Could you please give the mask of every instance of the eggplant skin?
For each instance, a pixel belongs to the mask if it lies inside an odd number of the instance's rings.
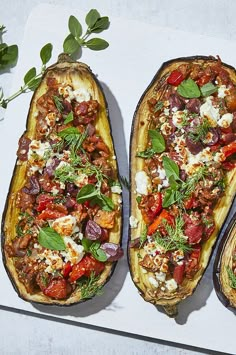
[[[143,170],[144,164],[144,159],[136,157],[136,152],[145,150],[147,146],[148,138],[149,121],[144,119],[148,116],[147,100],[155,94],[157,102],[160,94],[159,91],[167,76],[181,64],[190,64],[217,63],[218,60],[212,56],[205,56],[197,55],[195,56],[175,58],[163,63],[146,89],[140,99],[135,110],[132,123],[130,141],[130,181],[131,185],[130,194],[130,216],[133,216],[139,220],[138,228],[129,228],[128,246],[127,249],[129,267],[133,283],[144,300],[158,306],[163,307],[168,316],[173,317],[177,316],[178,312],[178,304],[191,295],[192,295],[199,283],[209,263],[216,243],[217,238],[230,210],[234,199],[236,188],[236,168],[227,173],[227,186],[223,197],[217,203],[214,209],[214,217],[216,225],[215,230],[210,237],[204,244],[201,254],[200,263],[200,268],[191,280],[184,279],[183,286],[179,292],[165,293],[165,296],[157,294],[154,288],[149,285],[146,274],[142,273],[138,256],[140,249],[129,246],[140,236],[145,224],[137,204],[135,191],[136,187],[135,180],[135,175],[137,171]],[[231,79],[236,83],[236,73],[235,68],[225,63],[221,63],[223,68],[229,73]]]
[[[222,238],[218,247],[214,263],[213,270],[213,279],[215,291],[217,296],[224,306],[230,310],[236,315],[236,289],[230,288],[229,280],[226,268],[232,264],[232,255],[235,250],[236,246],[236,212],[230,222]]]
[[[47,68],[38,87],[35,91],[31,100],[29,111],[26,123],[26,129],[23,135],[27,134],[27,137],[34,139],[36,126],[36,122],[34,115],[36,108],[36,102],[39,97],[46,92],[46,81],[48,77],[65,78],[68,76],[76,80],[81,81],[84,86],[88,85],[96,98],[100,105],[100,110],[97,118],[95,122],[96,131],[100,134],[103,140],[108,147],[110,151],[111,156],[116,156],[112,134],[109,114],[107,102],[101,85],[89,66],[81,62],[75,62],[67,55],[63,53],[58,57],[58,62]],[[25,182],[26,164],[19,164],[17,158],[12,177],[8,193],[5,204],[1,225],[1,238],[2,258],[5,269],[12,284],[19,297],[28,302],[35,304],[63,306],[69,306],[85,302],[94,296],[82,299],[80,289],[75,289],[67,299],[54,299],[46,296],[41,291],[34,294],[29,294],[24,285],[19,279],[12,257],[9,257],[5,249],[6,244],[15,238],[15,227],[19,214],[19,208],[16,207],[16,194]],[[119,210],[117,214],[115,227],[110,231],[110,241],[121,246],[122,242],[121,238],[122,234],[122,205],[120,196],[112,193],[112,199],[115,204],[119,204]],[[117,261],[112,262],[106,262],[105,268],[99,276],[97,285],[103,287],[110,279],[115,269]],[[119,171],[118,164],[116,159],[112,159],[111,163],[119,178]]]

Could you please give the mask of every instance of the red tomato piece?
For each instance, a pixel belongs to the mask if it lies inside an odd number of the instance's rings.
[[[226,161],[222,163],[223,168],[228,171],[233,170],[235,167],[236,169],[236,161],[231,161],[233,162],[229,161],[230,162]]]
[[[185,264],[184,263],[181,265],[176,265],[174,269],[173,277],[174,279],[177,283],[177,284],[181,284],[183,281],[185,268]]]
[[[236,142],[233,142],[227,145],[222,148],[222,151],[225,157],[225,159],[231,155],[235,153],[236,153]]]
[[[65,279],[66,278],[67,278],[72,270],[72,267],[70,262],[68,262],[64,265],[62,273]]]
[[[152,194],[143,197],[140,204],[139,205],[144,221],[148,224],[152,223],[156,216],[161,212],[162,208],[162,194],[159,192]]]
[[[66,214],[65,213],[54,210],[54,211],[50,209],[46,209],[40,213],[37,218],[40,220],[55,219],[62,217],[64,217]]]
[[[38,212],[40,212],[44,210],[50,202],[52,202],[54,198],[53,196],[46,194],[42,194],[37,197],[37,201],[38,205],[36,209],[37,209]]]
[[[199,266],[200,257],[201,253],[201,248],[200,246],[196,246],[191,253],[185,267],[186,276],[188,277],[192,277],[193,274],[198,270]]]
[[[197,84],[200,86],[202,86],[209,82],[212,78],[210,75],[205,74],[201,76],[200,79],[197,80]]]
[[[153,222],[148,228],[147,234],[150,235],[154,234],[163,221],[164,220],[166,220],[169,224],[173,225],[174,220],[173,216],[171,216],[164,208],[160,214]]]
[[[78,264],[72,266],[72,270],[70,274],[69,279],[70,283],[75,281],[83,276],[89,277],[93,271],[97,277],[104,269],[105,267],[104,263],[97,260],[91,256],[90,255],[86,255]]]
[[[174,70],[174,72],[173,70],[167,80],[167,83],[174,86],[178,86],[184,79],[184,78],[183,74],[179,71],[178,70]]]
[[[46,296],[57,299],[62,299],[66,298],[69,293],[71,292],[71,288],[70,286],[65,279],[61,278],[57,279],[54,279],[50,281],[49,285],[45,288],[43,292]]]

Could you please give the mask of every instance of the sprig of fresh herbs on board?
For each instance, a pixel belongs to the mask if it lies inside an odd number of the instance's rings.
[[[63,46],[64,52],[71,55],[79,51],[83,47],[98,51],[106,49],[109,45],[109,43],[103,39],[97,37],[89,39],[90,35],[96,33],[100,33],[105,30],[109,28],[110,22],[108,17],[106,16],[101,17],[99,13],[96,9],[91,9],[87,14],[85,20],[87,28],[83,35],[83,29],[81,24],[75,16],[70,16],[69,18],[68,25],[70,33],[64,41]]]
[[[7,43],[3,42],[2,37],[5,32],[6,29],[4,25],[0,25],[0,70],[2,70],[8,67],[12,66],[16,63],[18,56],[18,46],[14,44],[12,45],[8,45]]]
[[[52,53],[52,49],[53,47],[51,43],[47,43],[40,51],[40,55],[41,61],[42,63],[41,68],[38,73],[35,67],[30,68],[24,77],[24,83],[18,91],[12,95],[7,98],[4,97],[3,91],[1,88],[0,93],[0,107],[6,109],[9,103],[10,102],[23,93],[25,93],[29,91],[34,91],[38,86],[46,69],[46,65],[49,61],[51,58]]]

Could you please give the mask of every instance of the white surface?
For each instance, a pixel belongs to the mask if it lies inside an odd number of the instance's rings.
[[[104,52],[94,54],[94,52],[84,51],[82,60],[88,62],[95,73],[99,73],[99,79],[106,84],[105,90],[110,108],[117,152],[122,158],[122,175],[127,174],[127,156],[124,147],[124,142],[120,125],[124,121],[126,144],[129,137],[130,122],[137,100],[150,81],[162,61],[179,55],[200,54],[221,54],[223,60],[232,64],[235,62],[232,51],[233,44],[215,40],[206,43],[204,38],[198,47],[195,36],[191,36],[191,41],[183,32],[179,38],[171,36],[171,32],[162,32],[147,26],[144,32],[142,24],[134,31],[133,26],[125,29],[125,22],[120,23],[116,41],[114,37],[114,29],[118,22],[112,20],[111,14],[106,12],[111,18],[113,26],[103,35],[114,45]],[[188,300],[180,310],[182,314],[178,321],[185,324],[180,325],[169,319],[155,310],[153,306],[145,303],[138,295],[127,274],[126,260],[122,260],[119,264],[113,278],[106,288],[104,297],[95,299],[77,307],[64,312],[70,314],[74,309],[79,316],[75,320],[82,322],[97,322],[101,325],[111,328],[118,325],[124,330],[128,327],[130,332],[137,323],[136,332],[143,334],[142,324],[145,320],[154,336],[159,338],[161,333],[165,331],[164,337],[171,337],[173,341],[182,341],[179,335],[186,335],[186,327],[190,329],[186,343],[194,344],[220,350],[234,349],[232,342],[233,336],[227,339],[227,335],[233,330],[231,314],[225,310],[218,301],[212,291],[211,276],[210,270],[205,276],[199,289],[192,298]],[[46,26],[49,15],[36,18],[45,24],[41,26],[40,31],[27,33],[30,48],[22,49],[22,60],[19,64],[19,75],[15,77],[14,85],[17,89],[21,81],[18,81],[31,65],[39,66],[38,53],[42,45],[50,41],[61,50],[62,41],[66,33],[67,12],[64,12],[60,26],[56,26],[47,34],[50,27]],[[1,171],[5,171],[4,180],[5,184],[10,177],[15,158],[15,152],[18,138],[24,127],[29,98],[21,96],[9,109],[5,122],[1,126],[1,141],[5,137],[11,139],[11,150],[1,149],[4,159],[1,158]],[[9,283],[5,279],[1,298],[4,304],[35,311],[36,309],[17,299]],[[177,9],[172,1],[173,11],[169,14],[167,4],[159,12],[159,20],[163,21],[161,14],[164,8],[166,12],[167,25],[170,17],[174,19],[174,13],[180,17],[175,17],[175,25],[181,23],[180,19],[184,1],[180,1],[182,8]],[[147,343],[140,349],[140,341],[135,350],[131,345],[135,339],[122,340],[117,336],[113,336],[115,341],[121,344],[130,344],[129,353],[145,353],[144,347]],[[37,321],[45,339],[49,339],[46,330],[52,328],[50,321]],[[126,1],[126,8],[132,10],[142,18],[141,5],[130,5]],[[148,14],[152,13],[152,24],[154,15],[152,11],[156,3],[150,0],[149,5],[142,5]],[[158,42],[165,34],[174,45],[166,48],[166,39],[163,44]],[[95,2],[91,2],[84,7],[85,10],[95,7],[102,11],[104,9]],[[110,348],[110,353],[118,354],[125,353],[124,347]],[[148,353],[162,350],[168,351],[160,346],[153,344]],[[120,2],[116,2],[116,14],[123,13],[124,9]],[[16,324],[25,321],[26,317],[16,315]],[[220,348],[217,343],[222,338],[222,328],[224,329],[224,339]],[[25,16],[24,12],[16,6],[11,8],[13,12],[18,8],[19,14]],[[7,189],[7,185],[3,184],[1,192],[1,198]],[[132,44],[132,58],[126,58]],[[4,338],[3,349],[4,353],[7,353],[6,340]],[[88,353],[95,353],[88,341]],[[137,37],[133,41],[123,43],[124,39]],[[20,353],[15,343],[13,353]],[[204,14],[202,9],[200,16],[203,25]],[[131,69],[125,65],[132,59]],[[128,95],[126,90],[132,87],[132,94]],[[230,28],[230,21],[225,21],[225,26]],[[103,333],[102,341],[106,341],[107,335]],[[72,343],[75,347],[75,337],[72,336]],[[48,353],[52,350],[47,341]],[[65,334],[70,333],[66,324],[66,328]],[[218,16],[222,15],[218,5]],[[28,50],[29,62],[25,58]],[[59,329],[63,325],[53,324]],[[32,317],[31,325],[37,320]],[[31,353],[28,344],[26,352]],[[188,13],[188,23],[192,22]],[[119,64],[114,59],[114,53],[115,58],[119,58]],[[133,300],[127,308],[128,300]],[[36,347],[36,337],[32,341]],[[86,353],[86,345],[81,352]],[[102,347],[97,350],[103,354]],[[205,28],[209,26],[209,22],[205,23]],[[223,327],[219,327],[219,318]],[[220,335],[215,330],[216,324]],[[113,298],[112,306],[108,306]],[[207,5],[210,11],[210,1]],[[76,11],[69,11],[72,13],[76,15]],[[173,347],[169,352],[174,353]],[[69,353],[73,353],[72,346]],[[79,329],[82,333],[86,330]],[[148,322],[151,316],[152,322]],[[161,327],[158,323],[161,319]],[[177,348],[174,352],[179,353]],[[58,41],[54,38],[56,34]],[[126,307],[121,308],[125,303]],[[92,315],[86,316],[89,312]],[[33,25],[37,25],[37,20]],[[131,86],[135,82],[135,87]],[[13,164],[8,164],[9,160]],[[123,281],[124,284],[120,292]],[[206,314],[211,315],[212,319]],[[155,51],[155,57],[152,56]],[[54,50],[54,54],[58,51]]]

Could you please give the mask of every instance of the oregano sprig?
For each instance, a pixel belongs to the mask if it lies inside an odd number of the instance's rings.
[[[106,16],[101,17],[99,13],[96,9],[91,9],[87,14],[85,20],[87,25],[87,29],[83,35],[83,29],[81,24],[76,17],[72,15],[69,17],[68,26],[70,32],[64,41],[63,46],[64,52],[70,55],[72,55],[77,52],[83,47],[90,48],[88,49],[99,51],[97,50],[102,50],[106,49],[109,45],[109,43],[103,39],[98,37],[92,38],[88,40],[89,36],[94,33],[99,33],[107,29],[110,25],[109,18]]]
[[[3,42],[2,39],[3,33],[4,35],[6,29],[4,25],[0,25],[0,70],[5,69],[5,68],[13,65],[16,63],[18,56],[18,46],[14,44],[12,45],[8,45],[8,44]]]
[[[40,56],[42,63],[41,70],[37,73],[35,66],[28,70],[24,77],[24,83],[18,91],[12,95],[7,98],[4,98],[3,90],[1,88],[0,93],[0,107],[4,108],[6,109],[9,102],[11,101],[23,93],[25,93],[29,91],[33,91],[37,88],[46,69],[46,65],[51,58],[52,53],[52,49],[53,47],[51,43],[47,43],[40,51]]]

